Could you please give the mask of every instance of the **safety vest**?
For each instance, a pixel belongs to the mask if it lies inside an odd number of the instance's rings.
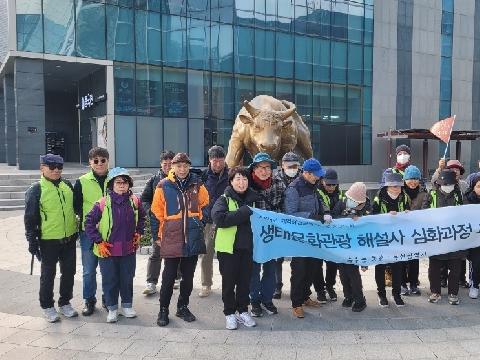
[[[406,207],[406,206],[408,203],[408,196],[406,195],[402,192],[399,196],[402,196],[403,194],[403,198],[401,202],[400,200],[398,203],[398,212],[402,212],[405,211]],[[374,199],[374,203],[379,204],[380,206],[380,213],[388,213],[388,211],[387,206],[385,202],[380,200],[378,196],[377,195]]]
[[[61,181],[56,185],[42,176],[40,182],[41,193],[40,200],[41,230],[41,240],[57,240],[67,238],[71,236],[77,232],[77,227],[76,218],[73,206],[73,191],[65,182]]]
[[[105,195],[107,196],[103,197],[98,201],[102,215],[98,227],[100,233],[103,240],[104,241],[108,242],[110,237],[111,232],[113,225],[112,210],[111,199],[110,195]],[[135,221],[135,227],[138,222],[138,212],[139,200],[136,195],[131,195],[129,200],[131,206],[134,211]],[[98,252],[98,244],[95,243],[93,247],[93,252],[97,257],[101,257]]]
[[[437,208],[437,191],[435,190],[431,190],[430,193],[432,200],[430,206],[430,208]],[[456,206],[460,204],[460,200],[457,193],[455,191],[454,195],[455,205]]]
[[[317,189],[318,192],[321,198],[323,203],[327,206],[330,211],[331,209],[331,200],[327,193],[324,191],[320,189]],[[345,194],[344,191],[340,190],[339,193],[339,201],[341,201],[345,198]]]
[[[106,178],[105,180],[103,190],[100,186],[92,171],[90,171],[79,178],[82,188],[82,195],[83,199],[82,210],[82,230],[84,230],[86,216],[92,209],[95,203],[106,193],[107,183]]]
[[[396,168],[392,168],[392,172],[395,173],[401,174],[403,178],[404,174],[404,170],[403,170]]]
[[[237,230],[237,226],[232,226],[225,228],[218,228],[217,226],[215,237],[215,251],[233,254],[233,249]],[[228,209],[229,213],[235,211],[238,209],[238,205],[236,201],[228,196],[222,195],[227,201]]]

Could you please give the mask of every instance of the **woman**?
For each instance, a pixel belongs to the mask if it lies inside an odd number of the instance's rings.
[[[248,312],[249,296],[249,288],[253,261],[252,257],[253,243],[250,221],[251,210],[248,208],[261,197],[255,191],[248,187],[248,171],[241,167],[235,167],[229,170],[228,177],[229,183],[223,195],[218,198],[213,207],[211,213],[212,219],[217,228],[215,238],[215,248],[222,277],[222,298],[224,305],[224,312],[226,319],[226,328],[230,330],[237,329],[238,322],[248,327],[254,327],[256,323]]]
[[[118,298],[120,293],[123,316],[127,318],[136,318],[136,313],[132,306],[133,292],[133,280],[135,273],[136,262],[135,253],[144,229],[145,212],[138,199],[130,190],[133,186],[133,182],[127,170],[122,168],[114,168],[109,173],[107,179],[107,194],[96,203],[91,211],[86,216],[85,228],[88,238],[93,241],[93,252],[99,259],[100,269],[102,277],[102,286],[108,311],[107,322],[112,324],[118,320]]]

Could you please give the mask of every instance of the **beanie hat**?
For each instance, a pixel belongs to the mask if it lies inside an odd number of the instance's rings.
[[[346,192],[345,195],[352,200],[360,204],[365,203],[367,199],[366,194],[366,185],[362,182],[354,182]]]
[[[405,144],[403,144],[396,147],[396,154],[397,156],[399,152],[404,151],[408,153],[409,155],[411,154],[411,150],[409,146]]]
[[[187,163],[191,165],[191,161],[187,154],[185,153],[177,153],[172,160],[171,164],[180,163]]]
[[[405,169],[404,176],[404,180],[417,179],[421,179],[421,173],[419,169],[415,166],[414,165],[410,165]]]
[[[287,152],[282,158],[282,163],[285,162],[295,162],[299,163],[300,162],[300,158],[296,153],[292,152]]]
[[[325,174],[323,178],[325,184],[330,185],[336,185],[339,183],[338,180],[338,176],[337,172],[333,169],[331,168],[329,168],[325,170]]]
[[[451,169],[456,168],[460,170],[460,175],[463,175],[465,171],[465,170],[460,161],[456,160],[449,160],[446,164],[446,169]]]
[[[225,155],[225,151],[222,146],[217,145],[213,145],[208,151],[208,155],[209,159],[214,159],[225,158],[226,154]]]

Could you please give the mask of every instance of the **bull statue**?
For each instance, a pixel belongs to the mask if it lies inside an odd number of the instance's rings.
[[[244,105],[237,115],[229,143],[226,163],[231,168],[241,164],[246,149],[253,158],[258,152],[268,153],[275,161],[280,161],[285,153],[293,151],[305,159],[312,157],[313,153],[310,137],[310,132],[307,126],[297,112],[294,104],[285,100],[281,100],[265,95],[258,95],[250,101],[244,101]]]

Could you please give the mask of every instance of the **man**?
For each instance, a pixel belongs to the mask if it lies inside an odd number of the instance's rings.
[[[209,166],[202,175],[202,179],[209,195],[209,204],[204,208],[203,213],[204,218],[203,221],[205,225],[204,230],[204,236],[206,247],[206,254],[200,256],[202,289],[199,293],[199,297],[206,297],[210,295],[213,282],[213,267],[214,245],[215,228],[211,218],[211,210],[216,201],[224,192],[228,184],[228,168],[225,162],[225,151],[221,146],[215,145],[208,150]]]
[[[153,199],[155,190],[158,184],[163,178],[167,177],[171,167],[171,162],[175,155],[172,151],[168,151],[161,152],[160,159],[160,170],[147,181],[141,196],[141,201],[146,213],[149,213],[152,243],[152,249],[153,251],[148,260],[147,267],[147,284],[143,292],[146,295],[151,295],[157,293],[157,287],[161,266],[160,249],[157,243],[158,235],[158,230],[159,224],[157,219],[151,211],[151,206]]]
[[[40,163],[41,179],[30,187],[25,194],[25,210],[24,221],[27,241],[29,242],[29,252],[41,262],[40,289],[39,293],[40,305],[48,322],[57,322],[60,318],[54,305],[53,294],[57,263],[59,263],[61,272],[60,285],[59,312],[66,317],[77,317],[78,313],[70,304],[73,294],[74,277],[76,270],[76,240],[78,236],[76,218],[73,205],[73,188],[69,182],[61,178],[63,167],[63,158],[57,155],[47,154],[40,157]]]
[[[109,155],[107,148],[95,147],[89,151],[89,159],[90,171],[79,178],[76,182],[74,188],[74,204],[75,212],[80,220],[80,242],[82,258],[83,276],[83,297],[85,304],[81,314],[88,317],[95,311],[97,286],[96,277],[96,271],[98,264],[98,259],[94,254],[92,250],[92,242],[87,236],[85,232],[85,220],[86,216],[92,209],[94,205],[106,192],[106,179],[108,175]],[[104,303],[102,295],[102,305]]]
[[[276,173],[275,177],[280,180],[285,184],[285,187],[288,187],[290,183],[294,181],[301,173],[300,168],[300,157],[296,153],[292,152],[288,152],[282,157],[281,166],[281,170]],[[283,257],[275,260],[275,270],[276,286],[275,291],[273,297],[275,299],[281,299],[283,283],[282,280],[282,268],[284,260]]]
[[[250,186],[261,195],[262,200],[255,202],[255,207],[261,209],[280,212],[282,207],[285,185],[282,181],[272,176],[272,170],[276,168],[276,164],[267,153],[257,153],[254,158],[252,163],[249,168],[249,178]],[[271,260],[262,264],[254,262],[252,272],[252,276],[250,284],[250,295],[252,316],[257,317],[263,316],[262,304],[268,314],[277,314],[278,311],[272,300],[275,287],[275,260]],[[260,273],[263,268],[263,273],[261,277]]]
[[[313,158],[305,161],[303,165],[303,173],[294,181],[289,185],[285,192],[285,203],[284,208],[286,213],[294,216],[323,221],[324,213],[323,205],[317,190],[317,184],[320,178],[324,176],[324,171],[319,161]],[[309,257],[293,257],[291,263],[291,291],[292,311],[294,316],[298,318],[304,318],[304,314],[303,305],[317,307],[321,305],[318,301],[310,299],[311,292],[310,287],[314,276],[319,276],[319,271],[323,270],[320,264],[324,261],[323,260]]]

